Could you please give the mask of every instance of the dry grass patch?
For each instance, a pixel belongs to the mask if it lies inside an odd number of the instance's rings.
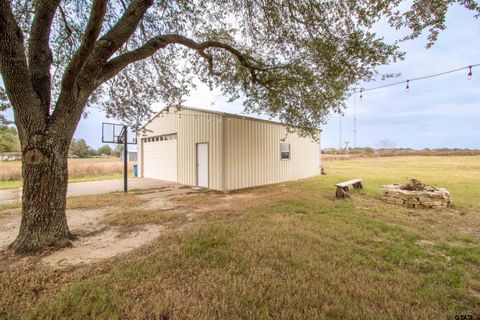
[[[87,158],[83,159],[68,159],[68,171],[70,182],[76,182],[96,180],[102,180],[120,178],[123,172],[123,161],[117,158]],[[20,188],[22,184],[21,161],[13,161],[11,162],[2,162],[0,166],[0,189]],[[128,166],[130,175],[133,175],[133,162]]]
[[[9,219],[20,216],[21,214],[21,203],[18,201],[14,202],[13,202],[2,204],[0,204],[0,219]],[[2,224],[1,220],[0,221]]]
[[[280,195],[285,195],[286,192],[290,194],[294,193],[295,191],[285,187],[285,184],[280,184],[256,188],[252,188],[228,192],[226,193],[214,191],[210,191],[177,196],[172,196],[169,200],[178,206],[187,207],[195,212],[199,212],[203,215],[207,214],[211,215],[212,213],[217,212],[221,215],[226,215],[240,211],[243,211],[248,208],[258,206],[270,201],[271,199]]]
[[[69,178],[77,178],[97,176],[102,176],[114,174],[122,175],[123,169],[123,162],[117,158],[88,158],[84,159],[68,159],[69,173]],[[21,161],[14,161],[12,162],[2,162],[0,169],[0,181],[13,181],[22,179],[21,168]]]
[[[21,208],[21,204],[20,201],[16,201],[12,202],[6,203],[1,203],[0,206],[0,215],[6,210],[17,209]]]
[[[73,197],[67,198],[67,209],[95,209],[109,207],[114,207],[127,208],[141,205],[141,200],[133,193],[127,193],[113,192],[115,193],[110,193],[94,195],[90,195]]]
[[[119,209],[114,209],[101,220],[101,223],[108,224],[106,225],[121,227],[127,230],[132,227],[148,224],[178,224],[187,220],[187,214],[184,212],[177,212],[175,211],[154,209],[148,210],[143,210],[140,208],[123,209],[117,208]]]
[[[123,172],[123,163],[120,159],[114,158],[100,159],[102,158],[95,158],[91,159],[69,159],[69,177],[75,178],[88,177],[101,176],[115,174],[121,175]],[[130,165],[128,169],[133,170],[132,165]]]

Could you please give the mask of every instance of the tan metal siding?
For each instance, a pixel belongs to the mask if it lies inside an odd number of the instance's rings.
[[[287,133],[287,129],[282,125],[269,122],[225,116],[224,120],[225,150],[225,190],[231,190],[305,178],[320,174],[320,144],[310,138],[303,138],[295,133]],[[285,143],[290,143],[290,160],[280,160],[280,140],[285,138]]]
[[[138,138],[139,144],[139,156],[140,174],[143,178],[143,161],[142,146],[143,142],[141,138],[173,133],[177,133],[177,171],[178,183],[189,185],[196,185],[196,143],[200,143],[205,142],[209,143],[209,189],[222,190],[222,150],[223,146],[222,139],[222,116],[196,110],[182,109],[178,112],[175,108],[170,108],[169,112],[164,112],[153,119],[145,127],[146,131],[144,137],[141,133]]]
[[[209,188],[219,190],[231,190],[304,178],[320,174],[320,147],[318,142],[313,141],[309,138],[302,138],[294,133],[287,134],[287,130],[283,125],[271,122],[218,114],[185,108],[176,114],[176,108],[170,108],[170,113],[161,114],[154,118],[144,127],[147,129],[146,138],[164,134],[177,133],[178,152],[177,163],[178,173],[178,182],[187,185],[196,185],[196,143],[209,142]],[[291,160],[280,160],[280,139],[286,138],[286,143],[290,143]],[[140,175],[143,176],[143,165],[142,140],[139,136],[139,157]]]

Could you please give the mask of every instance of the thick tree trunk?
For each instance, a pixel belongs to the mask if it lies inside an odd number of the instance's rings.
[[[22,216],[20,230],[16,240],[11,244],[11,248],[18,252],[33,252],[48,246],[64,247],[68,245],[71,238],[66,217],[66,197],[68,178],[67,158],[68,154],[68,143],[64,141],[58,142],[41,136],[33,148],[23,151],[22,169],[23,181]]]

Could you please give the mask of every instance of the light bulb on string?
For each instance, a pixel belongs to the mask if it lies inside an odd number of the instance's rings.
[[[480,63],[463,66],[462,68],[454,69],[442,72],[423,76],[407,80],[405,80],[388,84],[385,84],[374,87],[367,88],[365,91],[370,91],[382,89],[389,87],[400,85],[406,85],[406,92],[410,92],[410,81],[414,81],[423,80],[444,75],[453,73],[467,69],[468,72],[467,75],[468,80],[471,80],[473,76],[473,68],[479,66],[480,66]],[[360,89],[354,89],[353,92],[354,98],[359,92],[361,101],[363,97],[363,93],[364,89],[362,88]]]

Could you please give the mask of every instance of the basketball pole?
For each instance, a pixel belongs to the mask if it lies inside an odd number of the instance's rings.
[[[356,141],[357,135],[357,127],[356,110],[356,93],[354,93],[353,98],[353,102],[354,120],[353,122],[354,126],[354,149],[356,149],[357,145]]]
[[[124,192],[127,193],[128,191],[128,144],[127,137],[128,139],[127,130],[127,126],[125,126],[123,127],[124,133],[124,138],[123,136],[124,144],[124,173]]]

